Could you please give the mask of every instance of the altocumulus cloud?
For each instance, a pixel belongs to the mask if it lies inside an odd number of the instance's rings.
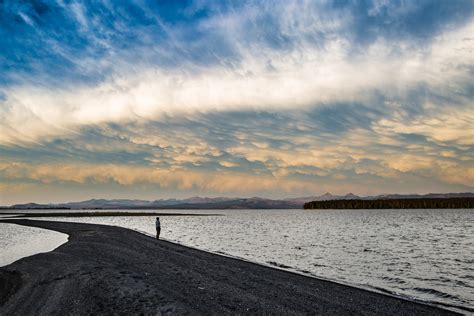
[[[0,189],[5,203],[21,200],[26,190],[40,197],[45,190],[52,193],[51,200],[129,193],[141,197],[199,194],[281,196],[319,193],[323,191],[367,193],[418,191],[466,191],[474,189],[474,116],[472,75],[474,67],[474,5],[472,1],[422,1],[414,3],[378,1],[318,2],[293,1],[218,3],[210,1],[121,3],[113,5],[106,1],[93,5],[81,2],[6,2],[0,5],[0,67],[0,127]]]

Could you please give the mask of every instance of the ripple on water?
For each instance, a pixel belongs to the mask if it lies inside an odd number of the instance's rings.
[[[474,309],[474,294],[472,290],[474,283],[473,271],[474,235],[470,223],[474,222],[474,210],[463,209],[459,210],[223,210],[218,212],[227,216],[183,217],[162,217],[162,236],[167,239],[208,251],[217,252],[266,264],[272,262],[274,266],[338,281],[354,284],[361,284],[386,291],[440,304],[458,306],[468,309]],[[70,219],[64,220],[94,222],[122,226],[154,234],[154,221],[148,217],[118,218]],[[215,213],[215,210],[200,210],[200,212]]]
[[[431,288],[420,288],[416,287],[412,290],[422,293],[426,295],[427,294],[432,296],[441,298],[445,299],[449,299],[453,301],[464,303],[465,301],[461,298],[455,295],[454,295]]]
[[[19,259],[39,253],[52,251],[53,250],[68,240],[68,235],[54,231],[31,227],[27,227],[14,224],[4,223],[0,223],[0,266],[4,266],[10,264]]]

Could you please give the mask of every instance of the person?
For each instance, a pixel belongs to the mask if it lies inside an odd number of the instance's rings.
[[[156,220],[155,224],[156,228],[156,239],[159,239],[160,234],[161,230],[161,226],[159,217],[157,217]]]

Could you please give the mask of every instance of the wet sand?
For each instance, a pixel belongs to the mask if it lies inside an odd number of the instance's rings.
[[[14,219],[5,222],[54,230],[69,235],[69,241],[53,251],[21,259],[8,266],[0,268],[0,315],[63,314],[146,314],[268,314],[291,315],[301,314],[374,315],[388,314],[393,315],[441,315],[454,313],[439,308],[328,281],[304,276],[194,249],[150,237],[128,229],[113,226]]]

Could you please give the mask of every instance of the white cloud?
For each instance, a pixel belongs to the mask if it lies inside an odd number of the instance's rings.
[[[324,49],[301,40],[296,48],[289,50],[275,50],[263,45],[252,44],[246,46],[242,44],[238,47],[242,59],[238,64],[201,67],[187,63],[176,69],[166,69],[151,65],[137,69],[131,64],[123,68],[123,61],[117,62],[122,67],[106,80],[96,86],[81,86],[65,88],[19,85],[7,88],[5,92],[6,100],[0,102],[1,127],[0,144],[11,144],[21,142],[36,142],[49,137],[60,137],[73,133],[82,126],[110,122],[128,122],[140,120],[158,120],[164,115],[185,115],[196,112],[260,109],[298,109],[336,102],[355,102],[370,103],[373,91],[381,93],[388,99],[405,100],[410,89],[422,84],[442,95],[457,98],[457,102],[466,104],[473,101],[457,95],[465,83],[472,79],[468,67],[474,65],[474,41],[462,40],[474,33],[474,21],[460,29],[450,33],[441,34],[433,40],[432,46],[414,50],[410,43],[398,43],[401,52],[395,57],[392,51],[393,44],[381,39],[368,47],[366,52],[356,58],[349,56],[350,44],[341,36],[325,41]],[[294,24],[295,14],[281,15],[283,30],[287,33],[295,32],[306,23]],[[240,30],[234,18],[226,16],[210,25],[225,24],[230,36],[237,37]],[[316,21],[318,17],[310,16],[307,21]],[[311,27],[324,28],[324,22]],[[339,19],[334,19],[334,24],[341,23]]]

